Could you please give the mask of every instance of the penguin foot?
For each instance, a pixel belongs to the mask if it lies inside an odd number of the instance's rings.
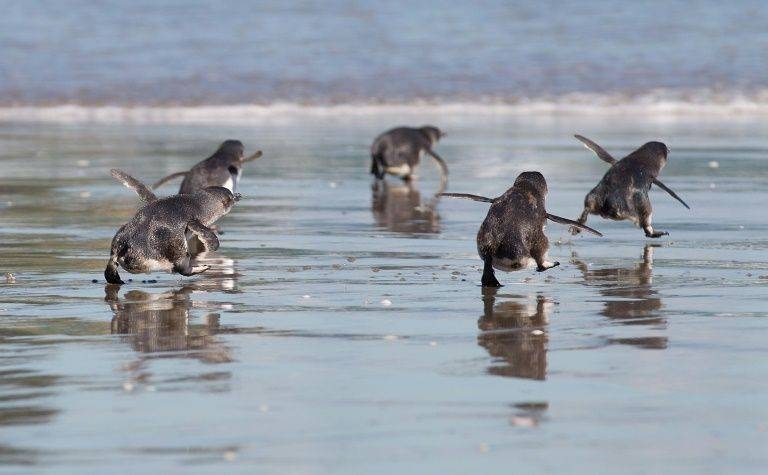
[[[543,266],[541,266],[537,267],[537,272],[543,272],[552,268],[556,267],[560,265],[560,261],[556,261],[552,263],[545,262]],[[551,265],[546,265],[549,264]]]
[[[493,278],[493,280],[487,280],[483,279],[481,282],[482,287],[499,288],[503,286],[499,283],[497,279]]]
[[[502,286],[496,278],[493,273],[483,273],[482,280],[481,278],[481,283],[483,287],[487,287],[498,288]]]
[[[109,264],[106,268],[104,272],[105,279],[109,284],[113,284],[120,285],[124,284],[124,281],[122,281],[115,265]]]
[[[649,238],[659,238],[663,236],[669,235],[669,233],[664,231],[654,231],[656,232],[649,233],[645,233],[645,236]]]

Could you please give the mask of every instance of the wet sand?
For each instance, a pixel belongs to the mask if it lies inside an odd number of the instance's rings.
[[[761,473],[768,462],[768,368],[765,336],[768,329],[768,221],[765,217],[768,145],[763,117],[681,117],[667,119],[609,116],[423,115],[399,118],[384,114],[359,117],[280,117],[241,124],[0,124],[0,272],[15,275],[0,281],[0,471],[15,473],[45,469],[62,473],[190,470],[196,473],[451,473],[520,471],[526,473]],[[607,168],[570,136],[581,132],[620,157],[651,138],[664,141],[673,149],[661,179],[692,206],[691,212],[659,190],[652,191],[655,227],[671,235],[652,241],[628,223],[589,219],[606,237],[570,236],[564,226],[549,224],[550,256],[563,264],[548,272],[497,273],[503,289],[482,290],[474,236],[488,206],[460,200],[431,200],[439,182],[434,165],[426,162],[414,188],[390,179],[386,188],[373,191],[368,173],[370,140],[380,131],[399,123],[436,123],[449,133],[437,149],[451,167],[449,191],[498,196],[522,170],[540,170],[549,181],[548,211],[575,219],[585,195]],[[207,257],[214,269],[194,279],[165,274],[137,275],[118,291],[105,287],[102,274],[111,237],[139,206],[135,195],[112,180],[108,169],[117,166],[148,182],[204,159],[224,138],[237,138],[265,156],[246,167],[241,188],[244,198],[222,222],[221,249]]]

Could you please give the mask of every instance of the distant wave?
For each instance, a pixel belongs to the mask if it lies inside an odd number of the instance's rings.
[[[65,123],[91,122],[110,123],[240,123],[255,122],[274,117],[297,118],[307,116],[422,115],[520,115],[524,114],[541,115],[619,115],[628,114],[681,116],[768,115],[768,89],[752,93],[703,90],[681,92],[665,90],[656,90],[640,95],[573,93],[555,97],[527,98],[499,98],[485,97],[457,102],[429,99],[397,102],[300,103],[280,102],[265,104],[217,105],[88,105],[70,104],[48,105],[18,105],[0,106],[0,122],[42,122]]]

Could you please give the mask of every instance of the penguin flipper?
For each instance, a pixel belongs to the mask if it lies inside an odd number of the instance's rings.
[[[218,238],[214,232],[199,221],[195,219],[188,222],[186,230],[197,236],[197,237],[203,244],[205,248],[205,251],[216,251],[219,247],[219,242]]]
[[[480,202],[492,203],[495,202],[495,199],[481,196],[477,195],[462,193],[439,193],[438,196],[456,198],[462,198],[469,199]]]
[[[567,225],[574,226],[578,228],[583,229],[602,238],[603,234],[596,230],[579,222],[558,216],[547,213],[547,218],[554,222],[561,224]]]
[[[187,172],[178,172],[169,175],[161,179],[152,185],[152,189],[156,189],[167,182],[179,177],[185,176],[189,173]]]
[[[133,177],[122,171],[117,169],[111,169],[111,175],[126,187],[135,191],[143,201],[150,203],[156,201],[157,199],[156,195],[145,185],[141,182]]]
[[[587,138],[577,134],[573,136],[585,145],[589,149],[595,153],[600,159],[610,164],[615,164],[617,160],[614,158],[605,150],[599,145]]]
[[[248,157],[242,159],[241,162],[243,163],[255,160],[261,157],[263,153],[262,152],[261,150],[258,150],[252,154]]]
[[[660,188],[665,191],[682,204],[688,209],[690,209],[689,205],[682,200],[676,193],[661,182],[658,179],[654,178],[653,180],[653,184],[654,184]]]

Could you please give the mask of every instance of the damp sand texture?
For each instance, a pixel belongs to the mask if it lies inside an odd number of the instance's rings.
[[[0,272],[14,274],[0,281],[0,471],[10,473],[158,472],[227,473],[509,473],[612,473],[762,473],[768,461],[768,351],[765,343],[768,330],[768,221],[765,216],[768,145],[763,118],[654,118],[440,114],[337,116],[269,117],[242,124],[2,123],[0,133]],[[581,132],[620,157],[649,140],[662,140],[673,150],[660,178],[692,206],[690,212],[660,190],[651,190],[655,226],[671,236],[651,241],[629,223],[590,218],[588,223],[606,235],[570,237],[565,226],[549,223],[550,257],[563,265],[542,274],[531,270],[496,274],[505,286],[497,291],[482,290],[474,237],[488,209],[486,204],[457,200],[430,200],[440,181],[434,165],[426,160],[412,189],[390,178],[384,192],[372,192],[367,148],[378,133],[398,124],[434,123],[449,133],[436,148],[450,165],[449,191],[499,196],[522,170],[540,170],[549,182],[548,211],[574,219],[581,211],[583,198],[608,167],[571,137]],[[166,274],[136,275],[117,291],[105,287],[102,275],[112,235],[140,205],[136,196],[108,176],[115,166],[149,182],[206,158],[225,138],[242,139],[248,152],[261,148],[265,156],[245,167],[240,191],[244,197],[221,222],[221,249],[206,257],[213,269],[192,279]],[[159,190],[173,194],[178,183]]]

